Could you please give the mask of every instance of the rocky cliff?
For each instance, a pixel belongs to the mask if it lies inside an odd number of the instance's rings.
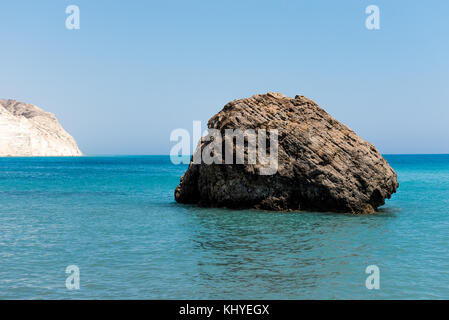
[[[75,141],[62,127],[54,115],[44,111],[33,105],[13,100],[0,100],[0,156],[81,156],[82,154]]]
[[[297,96],[293,99],[277,93],[270,93],[230,102],[208,122],[209,129],[217,129],[224,134],[226,129],[249,129],[270,128],[278,130],[278,171],[272,175],[260,175],[260,164],[208,164],[191,162],[179,185],[175,191],[175,198],[177,202],[219,207],[242,208],[255,208],[273,210],[302,210],[329,211],[347,213],[372,213],[388,199],[398,188],[397,175],[373,145],[362,139],[353,131],[333,118],[313,101],[303,96]],[[211,143],[211,139],[204,139],[199,145],[193,158]]]

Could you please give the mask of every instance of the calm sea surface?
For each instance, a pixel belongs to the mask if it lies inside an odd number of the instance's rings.
[[[449,155],[385,156],[399,176],[400,188],[376,216],[357,216],[308,212],[282,213],[199,208],[175,203],[173,192],[187,166],[171,164],[168,156],[95,157],[67,158],[0,158],[0,299],[113,299],[117,298],[152,299],[220,299],[235,298],[268,299],[396,299],[449,298]],[[376,264],[380,269],[380,290],[367,290],[365,286],[365,267]],[[65,286],[68,265],[77,265],[80,270],[80,290],[69,291]]]

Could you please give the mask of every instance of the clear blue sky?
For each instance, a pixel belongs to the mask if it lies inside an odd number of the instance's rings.
[[[269,91],[276,91],[291,96],[302,94],[316,101],[336,118],[351,127],[361,136],[376,145],[382,153],[449,153],[449,1],[356,0],[336,1],[307,0],[275,1],[100,1],[96,0],[50,1],[3,1],[0,5],[0,98],[12,98],[35,104],[55,114],[63,125],[76,139],[83,152],[89,154],[167,154],[173,144],[169,140],[170,132],[176,128],[192,129],[192,120],[206,121],[231,100]],[[365,8],[371,4],[379,5],[381,30],[371,31],[365,28]],[[81,30],[65,29],[66,5],[77,4],[81,12]]]

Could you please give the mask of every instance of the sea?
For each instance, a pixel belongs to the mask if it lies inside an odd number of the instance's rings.
[[[168,156],[87,156],[75,158],[0,158],[0,299],[449,299],[449,155],[384,155],[397,173],[400,185],[398,190],[375,215],[358,215],[309,212],[272,212],[256,210],[236,210],[209,208],[178,204],[174,199],[174,190],[188,165],[173,165]]]

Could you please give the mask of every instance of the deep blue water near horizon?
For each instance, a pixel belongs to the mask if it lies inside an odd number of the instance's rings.
[[[0,158],[0,299],[440,299],[449,297],[449,155],[391,155],[386,157],[399,176],[400,188],[378,214],[361,216],[303,212],[286,213],[246,210],[212,209],[176,204],[172,193],[187,165],[172,165],[168,156],[136,156],[57,158]],[[375,264],[380,268],[380,290],[368,290],[365,286],[365,267]],[[80,290],[69,291],[65,286],[67,265],[77,265],[80,270]]]

